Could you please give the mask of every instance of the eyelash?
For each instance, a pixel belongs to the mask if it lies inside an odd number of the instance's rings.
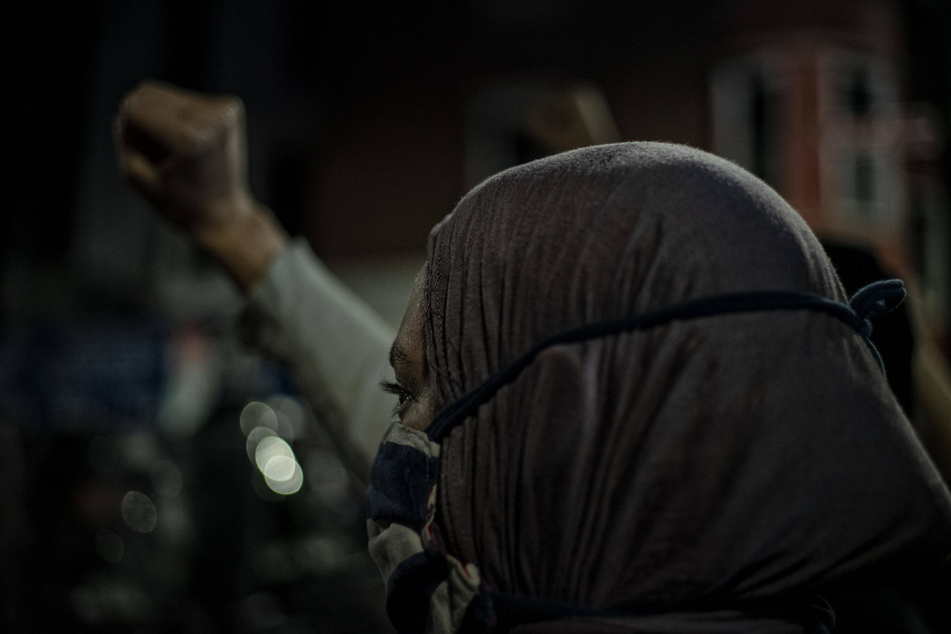
[[[411,392],[399,384],[385,381],[381,381],[380,387],[385,391],[397,396],[399,400],[397,404],[394,408],[394,412],[398,412],[406,401],[413,400],[413,396]]]

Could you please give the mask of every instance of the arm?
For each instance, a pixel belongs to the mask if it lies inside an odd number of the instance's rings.
[[[254,199],[247,185],[243,104],[238,99],[197,94],[154,82],[145,82],[125,98],[114,123],[120,170],[162,216],[180,227],[223,266],[251,300],[240,325],[245,340],[288,363],[303,394],[351,469],[363,479],[389,418],[392,398],[376,388],[384,370],[393,332],[371,310],[328,272],[303,243],[289,245],[288,237],[267,208]]]
[[[251,291],[248,306],[239,319],[239,336],[247,343],[288,365],[294,374],[298,387],[337,446],[338,451],[355,473],[365,479],[369,472],[369,464],[391,419],[394,398],[378,387],[388,367],[388,351],[395,335],[391,327],[328,271],[303,240],[294,240],[275,260],[260,283]],[[337,441],[338,437],[348,437],[350,446]]]

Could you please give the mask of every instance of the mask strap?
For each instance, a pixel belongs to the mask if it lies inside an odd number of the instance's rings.
[[[902,303],[906,296],[902,280],[894,279],[871,283],[855,293],[848,303],[850,307],[862,321],[861,327],[858,331],[877,362],[884,376],[885,368],[882,357],[870,338],[872,331],[871,318],[877,317],[890,313]]]
[[[809,310],[830,315],[849,325],[862,337],[884,373],[884,365],[880,355],[870,340],[871,326],[870,318],[885,314],[896,308],[906,296],[902,280],[886,280],[868,285],[855,294],[848,305],[811,294],[787,291],[757,291],[733,293],[694,299],[648,313],[582,326],[553,337],[535,345],[506,368],[496,373],[474,390],[442,411],[425,431],[431,440],[438,442],[482,404],[492,398],[501,387],[510,382],[544,350],[552,346],[575,343],[585,340],[664,325],[676,320],[685,320],[732,313],[786,310]]]

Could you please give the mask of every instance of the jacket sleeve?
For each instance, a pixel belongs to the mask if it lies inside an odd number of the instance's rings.
[[[379,388],[379,383],[389,372],[388,351],[396,333],[371,308],[338,280],[314,255],[304,240],[296,239],[271,264],[265,277],[250,294],[249,303],[238,319],[238,335],[245,343],[288,365],[302,395],[344,460],[357,476],[366,481],[370,463],[389,424],[396,399]]]

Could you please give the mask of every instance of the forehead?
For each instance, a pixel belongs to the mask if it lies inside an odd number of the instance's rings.
[[[425,265],[416,276],[410,295],[407,307],[390,353],[390,361],[398,375],[402,372],[413,373],[422,371],[424,310],[423,304],[425,280]]]

